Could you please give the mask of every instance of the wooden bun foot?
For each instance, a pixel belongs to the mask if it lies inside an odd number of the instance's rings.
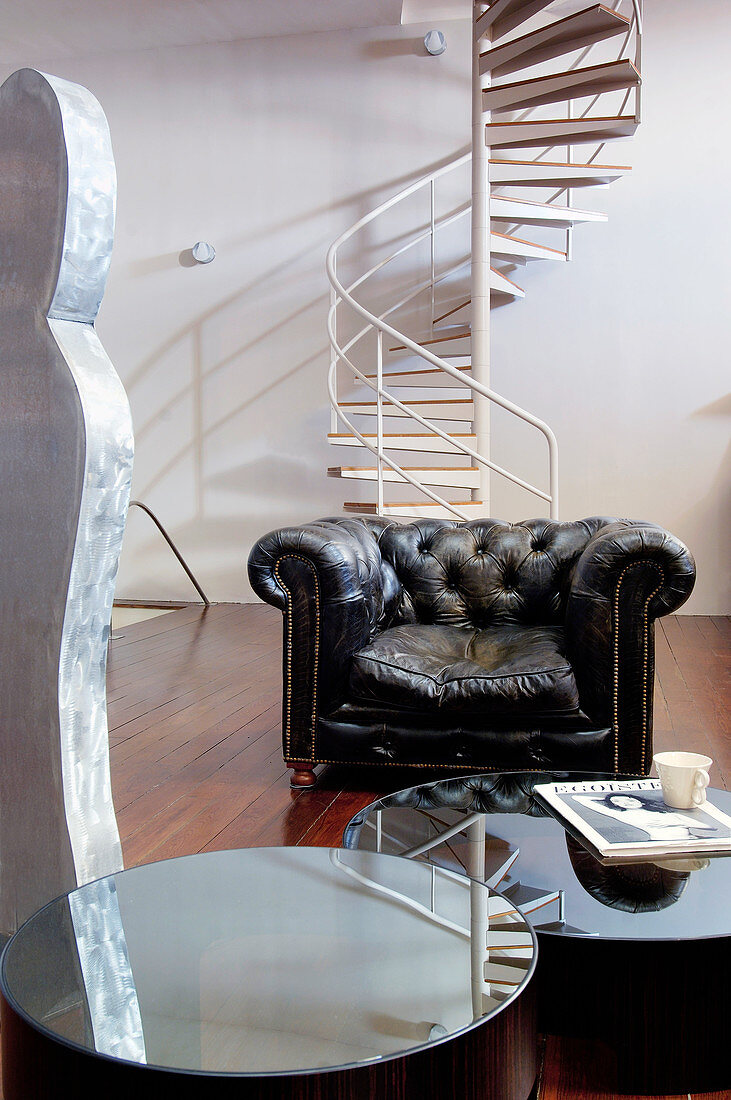
[[[290,779],[290,786],[293,788],[307,788],[315,786],[317,782],[317,778],[313,769],[304,764],[298,763],[288,763],[287,766],[293,770]]]

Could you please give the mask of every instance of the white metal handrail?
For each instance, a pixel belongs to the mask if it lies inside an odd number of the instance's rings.
[[[515,484],[550,502],[551,498],[549,494],[524,481],[480,454],[441,428],[434,422],[426,418],[401,402],[396,397],[381,388],[380,396],[388,401],[431,432],[450,442],[466,455],[485,465],[491,470],[506,477]],[[380,389],[349,360],[341,350],[340,357],[366,386],[378,393]],[[346,416],[342,413],[342,419],[350,424]],[[471,380],[463,380],[465,384],[471,384]],[[486,389],[476,383],[475,388]],[[532,418],[531,424],[536,422],[536,418]],[[528,419],[529,413],[523,419]],[[394,464],[392,468],[397,469]]]
[[[430,236],[432,231],[452,223],[468,211],[460,210],[439,222],[430,217],[430,229],[384,259],[346,288],[337,276],[337,256],[339,248],[366,226],[385,212],[423,188],[430,187],[433,208],[433,183],[442,176],[469,162],[472,156],[468,152],[411,184],[365,215],[342,233],[328,250],[326,268],[333,293],[328,314],[328,335],[333,354],[328,375],[328,390],[332,407],[338,419],[378,460],[379,505],[382,501],[384,463],[406,481],[460,519],[467,519],[466,514],[412,476],[384,452],[380,403],[385,399],[429,431],[450,442],[455,449],[550,503],[552,519],[558,515],[558,457],[556,436],[546,423],[489,388],[468,377],[447,362],[387,323],[384,318],[444,277],[433,276],[379,316],[372,313],[352,296],[351,290],[363,286],[367,279],[409,248]],[[382,334],[389,335],[431,365],[454,378],[457,384],[466,387],[540,430],[547,440],[549,452],[549,489],[547,493],[514,475],[417,413],[383,389],[380,376],[376,385],[359,370],[347,355],[347,351],[368,332],[373,330],[380,334],[378,362],[382,364]],[[360,433],[341,408],[337,397],[336,370],[341,361],[369,388],[375,390],[378,400],[378,426],[376,446]],[[339,344],[336,332],[336,313],[340,303],[346,303],[368,323],[344,348]]]

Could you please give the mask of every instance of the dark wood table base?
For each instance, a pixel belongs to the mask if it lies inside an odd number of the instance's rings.
[[[74,1097],[99,1097],[103,1100],[157,1100],[171,1094],[178,1100],[227,1100],[236,1096],[237,1100],[425,1100],[529,1100],[537,1074],[536,983],[532,981],[518,998],[480,1027],[421,1052],[359,1068],[294,1076],[254,1076],[199,1074],[138,1066],[84,1053],[44,1034],[24,1020],[3,997],[1,1007],[2,1069],[5,1100],[46,1100],[63,1092]]]
[[[551,1034],[601,1040],[614,1051],[617,1061],[617,1084],[620,1091],[629,1093],[676,1094],[722,1091],[731,1087],[731,1055],[729,1045],[729,1022],[731,1018],[731,938],[678,941],[606,941],[544,934],[538,928],[539,952],[535,983],[538,987],[539,1031]]]

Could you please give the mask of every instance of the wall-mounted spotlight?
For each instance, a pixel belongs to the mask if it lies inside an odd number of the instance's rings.
[[[435,56],[441,55],[446,49],[446,40],[444,34],[440,31],[435,29],[428,31],[424,38],[424,46],[429,54]]]
[[[191,251],[193,257],[197,263],[204,264],[212,262],[216,255],[215,248],[210,244],[203,241],[199,241],[193,246]]]

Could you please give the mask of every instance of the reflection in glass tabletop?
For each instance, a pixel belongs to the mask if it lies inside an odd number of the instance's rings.
[[[450,870],[374,853],[313,848],[268,848],[213,853],[143,865],[82,887],[44,907],[17,932],[3,954],[1,986],[4,997],[32,1026],[81,1050],[131,1062],[214,1074],[287,1074],[367,1064],[429,1047],[483,1024],[514,999],[531,979],[535,964],[535,936],[515,907],[493,891]]]
[[[698,939],[728,936],[728,914],[731,910],[731,857],[724,855],[659,860],[609,866],[601,863],[533,797],[534,786],[544,782],[623,777],[585,773],[507,772],[460,777],[423,785],[385,796],[356,814],[345,829],[343,844],[348,848],[404,855],[470,875],[498,889],[524,913],[541,934],[640,940]],[[731,815],[731,792],[711,789],[708,797],[724,812]]]

